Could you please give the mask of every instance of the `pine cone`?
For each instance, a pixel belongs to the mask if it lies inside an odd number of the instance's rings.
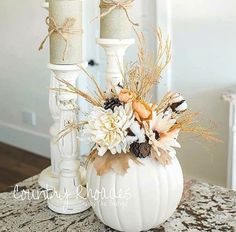
[[[151,149],[151,145],[147,143],[140,143],[134,142],[132,145],[131,143],[130,150],[136,157],[141,158],[145,158],[150,155]]]
[[[104,108],[105,110],[112,109],[110,110],[114,111],[115,107],[118,107],[122,105],[122,104],[119,100],[118,98],[110,98],[112,99],[107,99],[104,104]]]

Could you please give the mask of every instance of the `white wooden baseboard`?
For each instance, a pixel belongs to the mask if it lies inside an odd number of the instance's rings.
[[[40,133],[35,132],[31,130],[20,127],[19,126],[10,124],[0,121],[0,141],[7,144],[26,150],[45,157],[49,158],[50,156],[50,137],[51,136]]]

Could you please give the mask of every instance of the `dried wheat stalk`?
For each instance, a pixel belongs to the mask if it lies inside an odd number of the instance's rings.
[[[183,132],[191,133],[210,141],[217,142],[221,142],[223,141],[219,139],[215,133],[211,131],[211,129],[203,127],[200,125],[198,120],[197,119],[197,115],[198,117],[199,113],[193,112],[189,110],[184,113],[177,119],[176,123],[170,130],[180,129]]]
[[[86,101],[94,106],[102,106],[103,97],[102,99],[101,97],[97,99],[91,96],[90,94],[86,93],[85,92],[80,90],[68,82],[62,79],[60,79],[57,77],[55,77],[57,80],[65,85],[65,88],[51,88],[51,90],[58,91],[58,92],[62,91],[64,92],[73,93],[78,95],[85,99]],[[99,97],[99,94],[98,95]]]
[[[145,50],[145,43],[144,34],[136,32],[138,40],[138,61],[130,65],[124,76],[125,83],[125,87],[131,91],[136,93],[139,98],[145,98],[150,92],[153,86],[159,83],[161,76],[163,71],[169,63],[171,59],[171,44],[169,38],[164,40],[160,29],[159,27],[156,31],[158,42],[157,56],[155,56],[152,52]]]

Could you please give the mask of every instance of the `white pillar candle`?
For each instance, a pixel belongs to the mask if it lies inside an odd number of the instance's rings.
[[[129,11],[132,6],[133,1],[127,0],[101,0],[100,3],[101,12],[100,23],[100,38],[107,39],[127,39],[131,38],[132,26],[132,22],[130,18],[129,17]]]
[[[82,62],[82,0],[49,0],[49,18],[48,20],[51,26],[49,26],[50,40],[50,63],[55,64],[77,64]],[[68,23],[66,27],[66,22]]]

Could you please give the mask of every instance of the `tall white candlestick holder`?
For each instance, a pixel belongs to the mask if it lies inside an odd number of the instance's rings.
[[[61,156],[60,170],[58,188],[54,189],[54,190],[51,196],[48,200],[48,205],[50,209],[58,213],[67,214],[72,214],[82,212],[89,208],[90,206],[86,198],[86,189],[82,186],[80,178],[79,172],[78,172],[80,164],[77,159],[78,153],[78,148],[77,131],[73,130],[67,134],[58,141],[58,145]],[[59,103],[60,113],[60,131],[64,130],[69,124],[76,123],[77,119],[76,111],[77,111],[76,105],[77,95],[73,93],[63,91],[59,91],[58,99]],[[53,71],[58,79],[64,80],[71,84],[75,86],[77,78],[81,72],[80,68],[76,65],[55,65],[51,64],[50,67]],[[59,89],[64,89],[66,88],[65,84],[59,81]]]
[[[58,146],[54,141],[55,136],[59,133],[59,128],[60,110],[58,104],[58,93],[50,91],[49,94],[49,108],[54,122],[50,129],[51,140],[50,143],[50,150],[51,166],[47,168],[40,173],[38,182],[41,187],[47,189],[52,189],[57,188],[58,184],[59,169],[59,165],[61,158]],[[58,88],[59,86],[58,82],[55,78],[55,75],[53,71],[51,71],[50,84],[50,89]],[[49,6],[49,2],[47,0],[43,0],[41,4],[41,6],[47,10],[48,10]],[[49,64],[49,68],[50,70],[50,66]]]
[[[122,86],[123,82],[123,78],[122,74],[124,67],[124,57],[126,50],[136,41],[133,39],[98,39],[97,42],[100,46],[104,48],[107,58],[106,79],[107,85],[109,89],[113,89],[114,91],[119,92],[120,88],[119,86]]]
[[[38,182],[41,187],[45,189],[51,190],[57,188],[58,188],[59,176],[59,170],[60,172],[59,166],[61,159],[60,151],[59,150],[58,145],[55,141],[55,136],[57,136],[60,131],[60,110],[58,104],[58,93],[56,92],[50,91],[49,94],[49,108],[54,122],[50,129],[51,140],[50,143],[50,150],[51,166],[45,169],[40,173]],[[51,70],[50,85],[50,89],[54,89],[59,87],[59,84],[55,77],[55,74],[53,70]],[[80,167],[79,172],[78,174],[82,176],[81,177],[82,185],[85,185],[86,182],[85,177],[86,176],[84,167]],[[42,0],[41,6],[47,10],[48,10],[49,6],[49,4],[48,0]],[[50,63],[49,65],[49,69],[54,68]]]

